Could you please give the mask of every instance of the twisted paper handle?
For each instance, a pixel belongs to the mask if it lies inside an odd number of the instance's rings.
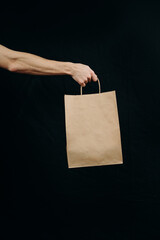
[[[99,91],[99,93],[101,93],[101,89],[100,80],[98,78]],[[82,96],[82,86],[80,86],[80,93]]]

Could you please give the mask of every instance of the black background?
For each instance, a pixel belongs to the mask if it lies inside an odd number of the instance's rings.
[[[1,43],[11,49],[33,53],[53,60],[80,62],[89,65],[97,74],[101,82],[102,92],[116,90],[121,132],[124,163],[123,165],[72,169],[67,169],[64,105],[64,94],[79,94],[79,86],[70,76],[33,76],[8,72],[2,69],[0,71],[1,119],[1,213],[3,239],[9,239],[15,237],[19,239],[97,239],[124,239],[151,239],[160,237],[159,223],[160,209],[160,178],[159,135],[160,119],[159,115],[160,59],[160,1],[114,1],[106,2],[101,0],[94,2],[84,1],[34,2],[4,3],[0,10],[1,32]],[[92,93],[97,91],[97,83],[92,82],[84,89],[84,93]]]

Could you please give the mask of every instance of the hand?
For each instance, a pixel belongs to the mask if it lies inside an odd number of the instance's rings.
[[[96,81],[98,80],[98,77],[97,76],[92,69],[88,66],[83,64],[77,63],[73,63],[72,68],[71,75],[73,79],[77,82],[83,87],[85,87],[88,82],[91,82],[91,80]]]

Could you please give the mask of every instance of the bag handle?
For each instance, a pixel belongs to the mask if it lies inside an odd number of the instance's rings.
[[[98,78],[99,91],[99,93],[101,93],[101,89],[100,80]],[[80,93],[82,96],[82,86],[80,86]]]

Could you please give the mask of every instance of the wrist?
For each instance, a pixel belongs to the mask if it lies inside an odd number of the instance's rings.
[[[65,62],[65,68],[64,66],[65,74],[68,75],[72,76],[73,75],[75,63],[69,62]]]

